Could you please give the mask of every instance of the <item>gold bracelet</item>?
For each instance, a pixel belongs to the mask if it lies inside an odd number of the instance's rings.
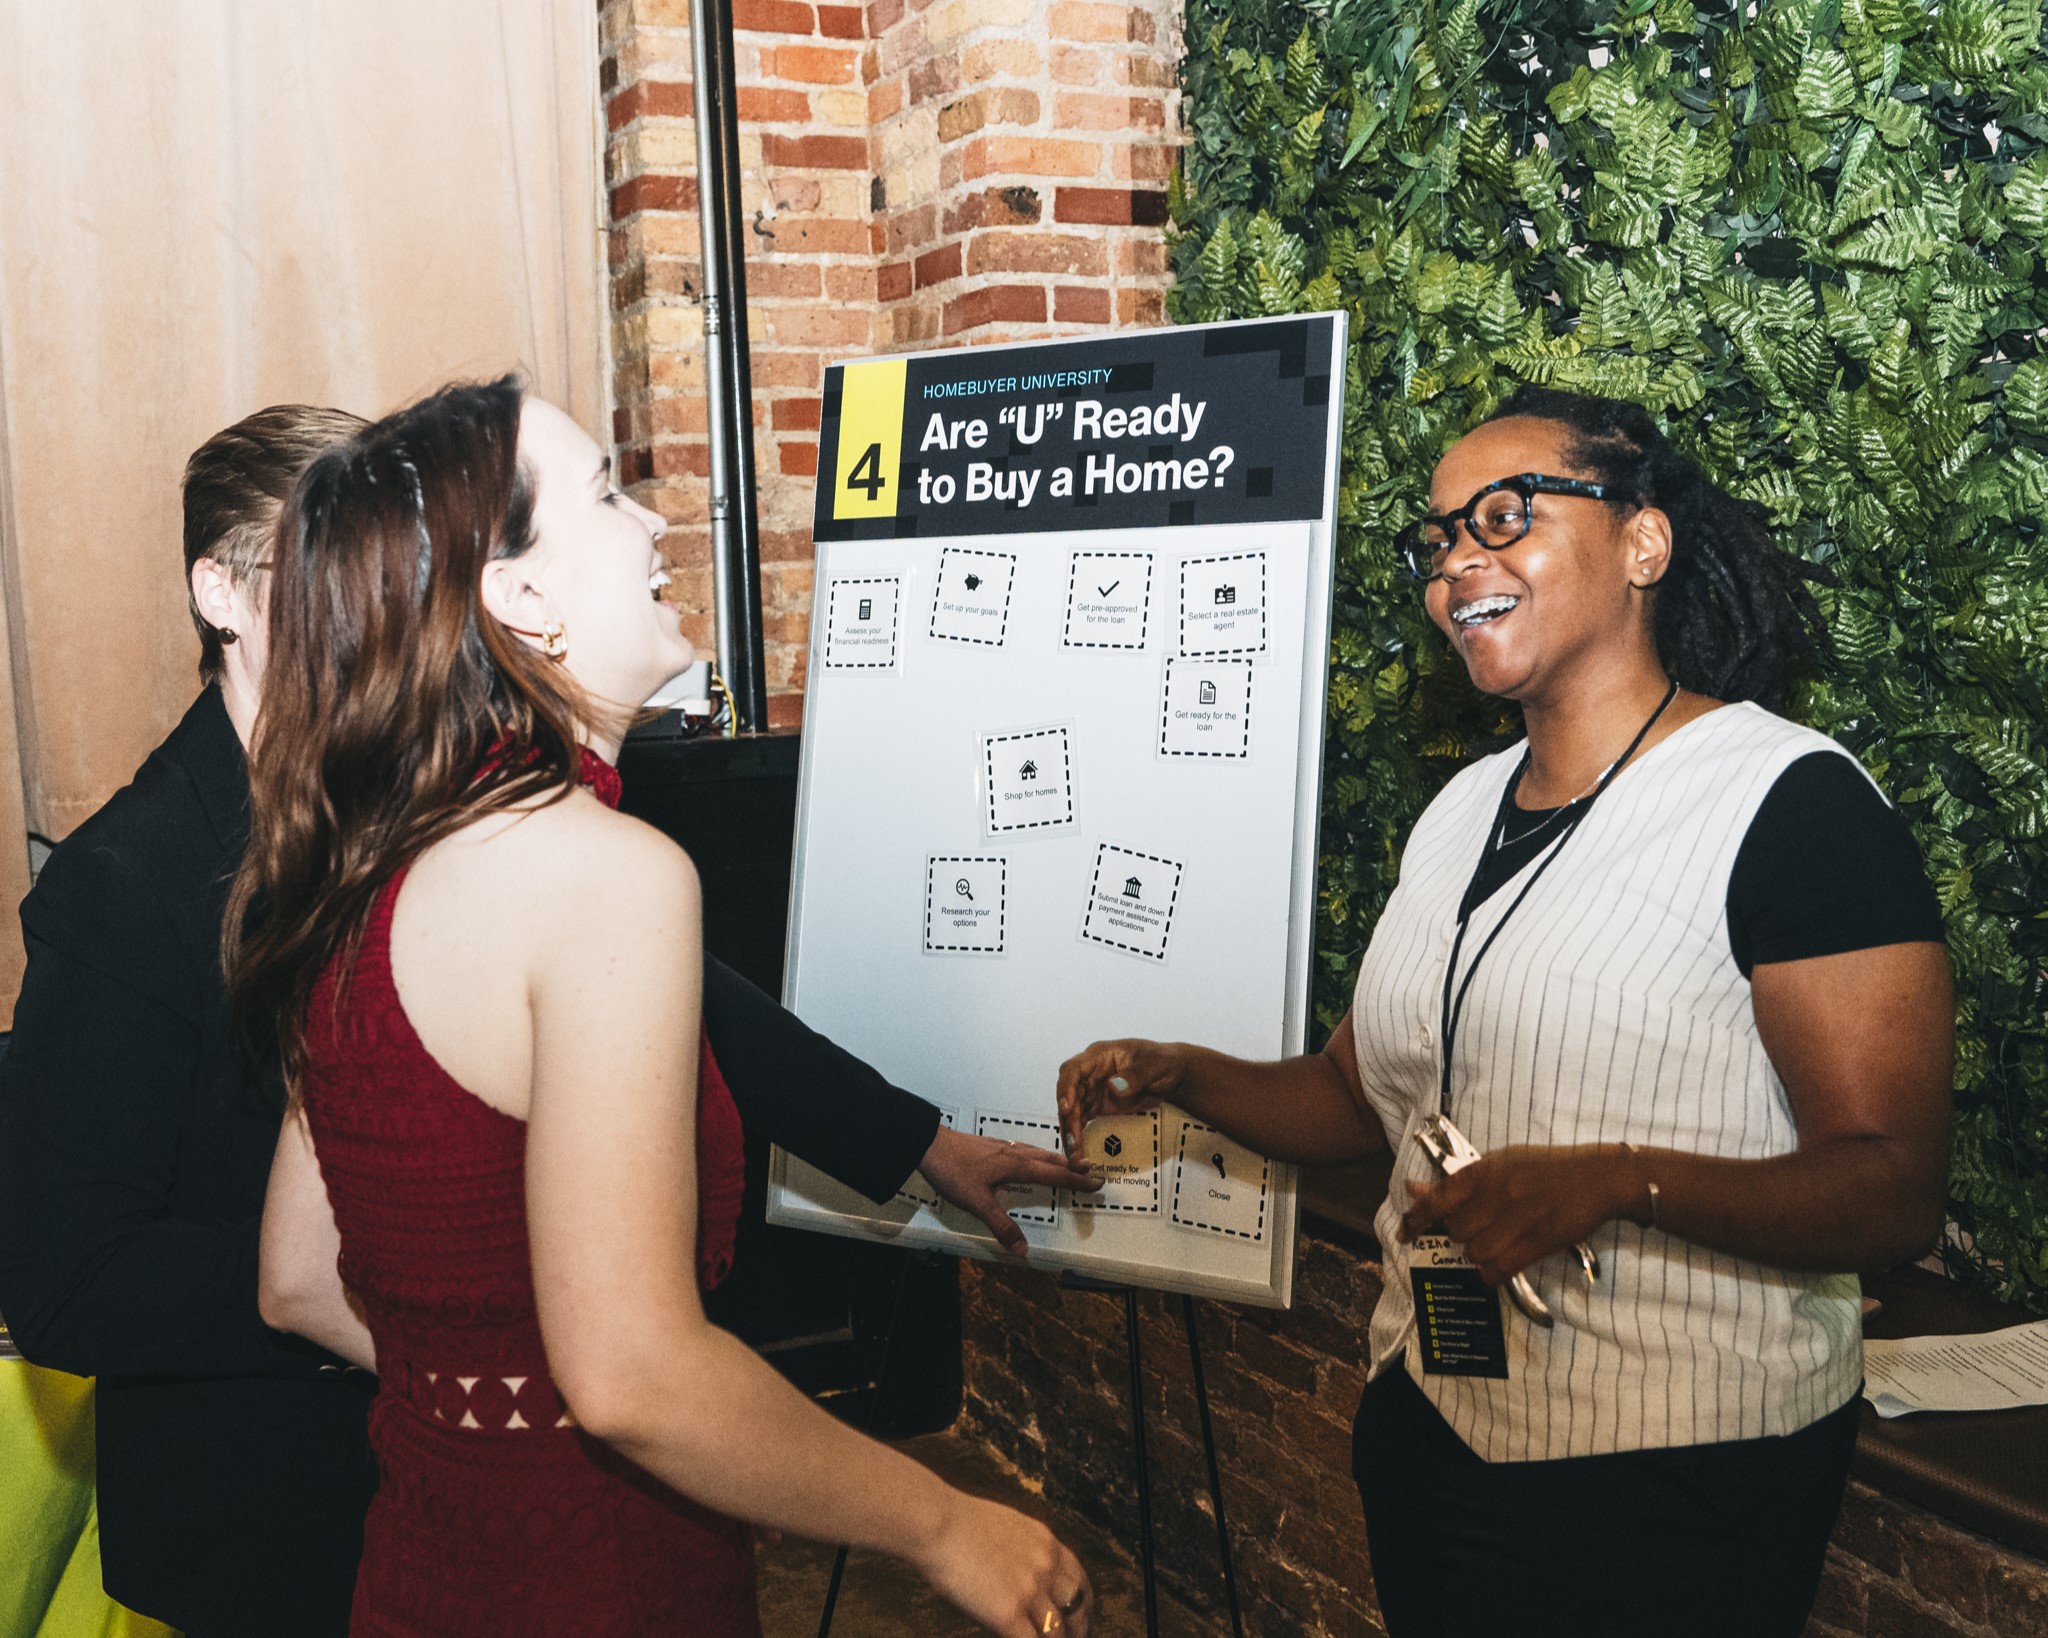
[[[1658,1183],[1647,1178],[1644,1180],[1649,1202],[1649,1229],[1656,1230],[1660,1229],[1660,1215],[1661,1193]],[[1623,1141],[1620,1146],[1633,1158],[1640,1158],[1640,1152],[1633,1143]]]

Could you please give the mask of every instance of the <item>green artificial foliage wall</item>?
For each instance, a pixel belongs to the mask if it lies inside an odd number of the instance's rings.
[[[1190,0],[1185,75],[1191,141],[1172,193],[1173,316],[1182,322],[1344,308],[1352,325],[1323,843],[1318,1014],[1334,1024],[1416,815],[1476,743],[1514,720],[1474,693],[1389,552],[1394,531],[1422,511],[1430,470],[1445,446],[1525,381],[1632,397],[1651,407],[1721,483],[1770,506],[1790,547],[1833,568],[1840,587],[1824,595],[1836,654],[1793,711],[1849,746],[1912,820],[1942,899],[1959,987],[1958,1124],[1952,1190],[1957,1271],[2048,1312],[2048,558],[2041,521],[2048,512],[2048,59],[2039,0],[1769,0],[1709,7],[1686,0]]]

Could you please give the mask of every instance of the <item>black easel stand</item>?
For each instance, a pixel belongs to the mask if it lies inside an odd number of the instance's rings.
[[[1065,1288],[1122,1295],[1125,1308],[1131,1415],[1136,1475],[1140,1552],[1148,1638],[1159,1638],[1158,1602],[1137,1289],[1068,1272],[1060,1277]],[[1219,1468],[1200,1347],[1194,1298],[1183,1294],[1182,1306],[1209,1488],[1216,1521],[1223,1580],[1234,1638],[1244,1637],[1230,1541],[1224,1510]],[[871,1429],[908,1287],[908,1261],[898,1278],[890,1325],[882,1339],[880,1357],[870,1390],[864,1425]],[[817,1638],[829,1638],[849,1551],[842,1545],[835,1554]]]
[[[914,1252],[905,1256],[900,1266],[892,1299],[890,1321],[882,1336],[878,1361],[869,1387],[862,1424],[864,1432],[873,1432],[896,1334],[899,1329],[909,1288],[913,1260],[924,1254]],[[848,1547],[842,1543],[836,1552],[821,1617],[818,1638],[829,1638],[849,1553]]]
[[[1063,1287],[1123,1296],[1125,1309],[1132,1427],[1139,1520],[1140,1561],[1143,1580],[1148,1638],[1158,1638],[1157,1589],[1137,1289],[1068,1272],[1060,1277]],[[1217,1526],[1220,1562],[1234,1638],[1244,1638],[1234,1571],[1234,1562],[1224,1509],[1218,1461],[1201,1354],[1194,1298],[1183,1294],[1182,1307],[1209,1488]]]

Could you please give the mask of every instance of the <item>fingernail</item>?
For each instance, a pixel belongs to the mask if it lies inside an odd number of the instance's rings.
[[[1110,1087],[1119,1093],[1129,1092],[1130,1084],[1126,1078],[1120,1075],[1110,1077],[1109,1083]]]

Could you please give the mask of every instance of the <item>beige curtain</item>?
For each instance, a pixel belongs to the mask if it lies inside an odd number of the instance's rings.
[[[26,830],[58,840],[117,789],[195,695],[197,645],[185,613],[177,484],[186,455],[213,432],[267,403],[306,400],[375,415],[454,375],[490,375],[515,366],[605,442],[596,12],[591,0],[105,0],[88,6],[0,0],[0,643],[0,905],[11,907],[27,888]],[[0,937],[0,1006],[11,1011],[22,958],[14,932]]]

